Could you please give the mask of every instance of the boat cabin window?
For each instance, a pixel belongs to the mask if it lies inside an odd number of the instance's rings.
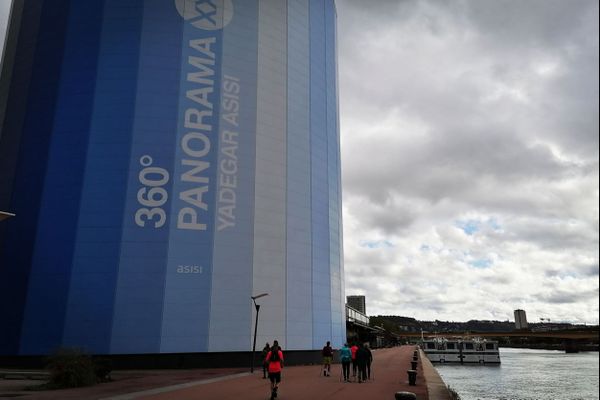
[[[447,349],[449,350],[453,350],[457,347],[455,347],[455,343],[447,343]]]
[[[494,350],[494,344],[492,343],[486,343],[486,349],[489,350]]]
[[[427,342],[429,343],[426,343],[427,349],[435,349],[435,343],[431,342]]]
[[[473,343],[464,343],[464,348],[468,350],[473,350],[474,348]]]

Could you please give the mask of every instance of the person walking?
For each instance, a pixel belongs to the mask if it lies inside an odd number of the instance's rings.
[[[330,345],[330,341],[327,341],[326,346],[324,346],[322,350],[323,364],[323,375],[326,376],[330,376],[331,362],[332,362],[333,354],[333,350],[331,346]]]
[[[265,359],[268,364],[268,369],[270,382],[271,394],[271,400],[275,399],[278,394],[278,388],[280,384],[281,380],[281,371],[283,367],[283,363],[284,359],[282,351],[281,351],[277,340],[275,340],[272,346]]]
[[[355,342],[350,348],[352,356],[352,372],[353,372],[352,376],[356,378],[357,372],[356,353],[358,349],[358,347]]]
[[[268,354],[271,349],[269,344],[268,341],[262,351],[261,359],[262,359],[263,379],[267,379],[267,375],[268,363],[266,362],[266,358]]]
[[[356,362],[358,369],[358,382],[361,383],[366,381],[367,379],[366,367],[369,353],[368,351],[362,343],[360,343],[358,348],[356,352]]]
[[[365,343],[365,349],[368,354],[366,368],[367,375],[367,379],[371,380],[371,365],[373,360],[373,356],[368,343]]]
[[[342,368],[344,380],[344,382],[349,382],[350,380],[350,366],[352,359],[352,353],[350,348],[349,348],[347,343],[345,343],[340,351],[340,359],[342,364]]]

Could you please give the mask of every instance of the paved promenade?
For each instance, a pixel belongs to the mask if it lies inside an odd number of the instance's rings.
[[[330,377],[323,377],[321,365],[284,367],[278,400],[317,400],[321,399],[342,400],[393,400],[395,391],[409,391],[415,393],[418,400],[449,400],[448,393],[436,372],[426,358],[422,361],[422,352],[419,357],[417,372],[417,386],[409,386],[406,370],[410,369],[414,346],[404,346],[388,349],[373,350],[372,379],[364,383],[343,383],[341,377],[341,364],[332,365],[332,373]],[[19,392],[19,398],[26,400],[62,399],[161,400],[254,400],[268,399],[270,395],[268,379],[262,379],[262,370],[255,370],[254,374],[240,370],[190,370],[178,371],[148,372],[145,378],[140,374],[140,379],[119,379],[116,372],[116,382],[101,384],[89,388],[73,389],[48,392]],[[0,389],[0,397],[7,391]]]

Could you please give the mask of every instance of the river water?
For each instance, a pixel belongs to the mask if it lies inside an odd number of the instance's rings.
[[[434,364],[445,383],[459,394],[462,400],[599,400],[599,352],[585,352],[570,354],[558,351],[500,348],[501,365],[491,366],[448,364]]]

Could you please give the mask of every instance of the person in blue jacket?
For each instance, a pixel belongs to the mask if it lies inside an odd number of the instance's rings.
[[[349,348],[347,343],[345,343],[340,351],[340,360],[342,364],[342,368],[343,372],[344,382],[350,382],[350,364],[352,360],[352,353],[350,348]]]

